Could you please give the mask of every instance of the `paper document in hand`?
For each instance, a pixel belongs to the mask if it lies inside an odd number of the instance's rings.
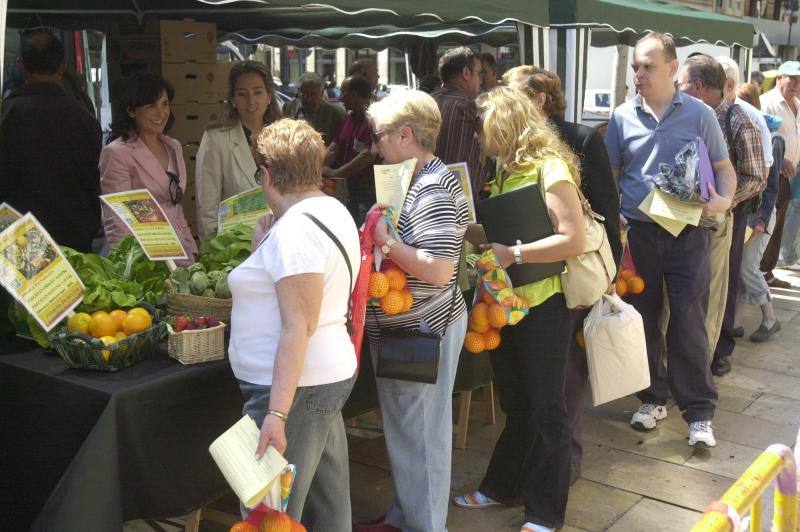
[[[288,462],[270,445],[260,460],[255,458],[260,432],[254,421],[247,414],[211,444],[209,451],[226,480],[241,501],[249,508],[255,507],[271,489],[274,482],[280,483],[280,476]]]
[[[651,212],[652,203],[657,190],[656,188],[653,188],[648,195],[639,206],[640,211],[641,211],[647,215],[654,221],[674,236],[677,237],[680,233],[688,224],[669,218],[656,215]]]
[[[99,196],[101,200],[119,217],[133,234],[150,260],[186,259],[187,257],[180,240],[171,223],[158,203],[148,189],[139,189]]]
[[[223,232],[237,225],[242,224],[255,227],[260,218],[271,212],[266,202],[263,191],[261,187],[255,187],[251,189],[235,195],[220,202],[218,209],[218,232]]]
[[[473,198],[472,189],[467,162],[460,162],[447,165],[449,170],[453,173],[458,180],[465,196],[467,200],[469,215],[469,222],[474,224],[477,223],[476,212]]]
[[[417,163],[417,158],[412,158],[401,163],[386,165],[374,165],[374,175],[376,190],[376,198],[378,203],[385,204],[393,208],[399,219],[399,217],[408,189],[413,178],[414,169]]]
[[[29,213],[7,227],[0,235],[0,283],[39,323],[48,332],[74,309],[83,300],[84,286],[57,244],[33,215]]]
[[[650,209],[652,214],[682,222],[686,224],[698,226],[703,209],[702,205],[681,201],[655,188],[655,192]]]

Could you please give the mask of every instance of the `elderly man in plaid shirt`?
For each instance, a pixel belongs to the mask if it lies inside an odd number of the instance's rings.
[[[736,296],[738,288],[747,215],[757,210],[760,195],[766,185],[767,175],[761,136],[758,126],[740,106],[725,100],[723,96],[726,80],[725,71],[717,60],[705,54],[699,54],[687,59],[678,75],[678,85],[681,91],[701,100],[715,111],[728,146],[729,155],[736,172],[737,184],[730,211],[724,215],[724,219],[712,238],[711,264],[712,272],[706,328],[708,334],[712,373],[719,376],[727,374],[731,368],[729,359],[735,345],[733,338]]]

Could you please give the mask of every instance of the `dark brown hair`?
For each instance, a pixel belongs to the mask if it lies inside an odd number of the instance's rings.
[[[566,107],[565,99],[559,76],[553,73],[535,66],[523,65],[511,69],[502,76],[503,83],[514,88],[521,90],[531,99],[539,92],[546,95],[545,102],[542,108],[542,112],[549,117],[563,118]]]
[[[282,114],[276,97],[272,75],[269,69],[263,64],[259,62],[247,60],[235,64],[231,69],[228,80],[228,98],[223,121],[211,125],[210,128],[230,127],[239,119],[239,115],[233,104],[234,95],[237,81],[239,77],[245,74],[255,73],[261,76],[265,86],[270,95],[270,102],[268,105],[263,118],[265,125],[268,125],[281,118]]]
[[[171,84],[157,74],[149,72],[138,72],[127,78],[122,86],[121,94],[112,104],[112,117],[110,142],[118,138],[128,141],[132,134],[136,132],[134,118],[129,115],[129,111],[132,111],[140,107],[158,102],[162,94],[165,92],[170,102],[174,99],[174,89]],[[171,111],[163,134],[168,133],[175,121],[174,113]]]

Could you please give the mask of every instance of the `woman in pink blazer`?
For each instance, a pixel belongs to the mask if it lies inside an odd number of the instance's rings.
[[[123,92],[113,108],[111,141],[102,150],[99,163],[102,193],[106,194],[146,188],[150,191],[172,224],[181,241],[187,256],[186,264],[193,262],[197,253],[197,247],[187,223],[180,203],[186,186],[186,170],[180,142],[164,134],[175,121],[169,106],[175,92],[172,86],[156,74],[144,72],[135,74],[126,80]],[[130,232],[120,218],[104,205],[103,210],[103,221],[107,244],[112,245]]]

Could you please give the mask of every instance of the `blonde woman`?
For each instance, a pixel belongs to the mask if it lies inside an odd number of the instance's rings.
[[[516,325],[502,329],[502,341],[492,358],[501,407],[507,415],[505,427],[496,445],[486,474],[478,490],[455,499],[456,505],[472,508],[523,503],[526,519],[521,531],[550,531],[563,525],[569,489],[570,461],[570,432],[564,397],[565,371],[571,332],[571,318],[565,302],[559,275],[542,280],[515,288],[515,292],[530,303],[530,314]],[[507,87],[498,87],[478,97],[478,108],[482,123],[479,140],[485,153],[497,158],[499,171],[490,193],[495,196],[538,182],[542,186],[555,234],[542,240],[520,244],[519,249],[495,243],[483,247],[493,249],[504,267],[515,263],[515,252],[520,253],[522,263],[549,263],[576,256],[583,251],[585,236],[581,207],[576,189],[579,185],[580,167],[577,158],[560,139],[557,132],[524,93]],[[526,216],[526,212],[515,212],[508,216]]]
[[[233,65],[228,80],[228,101],[224,121],[210,126],[204,134],[196,157],[196,174],[198,231],[201,238],[216,230],[218,206],[221,201],[239,193],[256,187],[256,164],[253,156],[255,139],[264,127],[281,118],[281,112],[275,97],[271,72],[261,63],[254,61],[244,61]]]
[[[445,530],[451,477],[452,422],[452,391],[467,322],[465,303],[457,287],[457,267],[468,220],[467,201],[456,177],[433,152],[442,122],[440,111],[431,95],[415,90],[396,91],[368,108],[368,116],[373,134],[372,151],[380,154],[385,163],[392,164],[416,158],[414,176],[399,215],[396,239],[390,237],[385,223],[379,223],[375,232],[375,240],[394,263],[408,273],[408,282],[414,301],[411,310],[397,315],[387,315],[380,310],[368,312],[366,326],[373,355],[377,354],[379,330],[416,330],[426,328],[442,336],[437,383],[429,384],[382,378],[376,379],[385,436],[395,490],[395,499],[384,520],[366,527],[357,524],[356,529],[373,532],[398,530],[440,532]]]

